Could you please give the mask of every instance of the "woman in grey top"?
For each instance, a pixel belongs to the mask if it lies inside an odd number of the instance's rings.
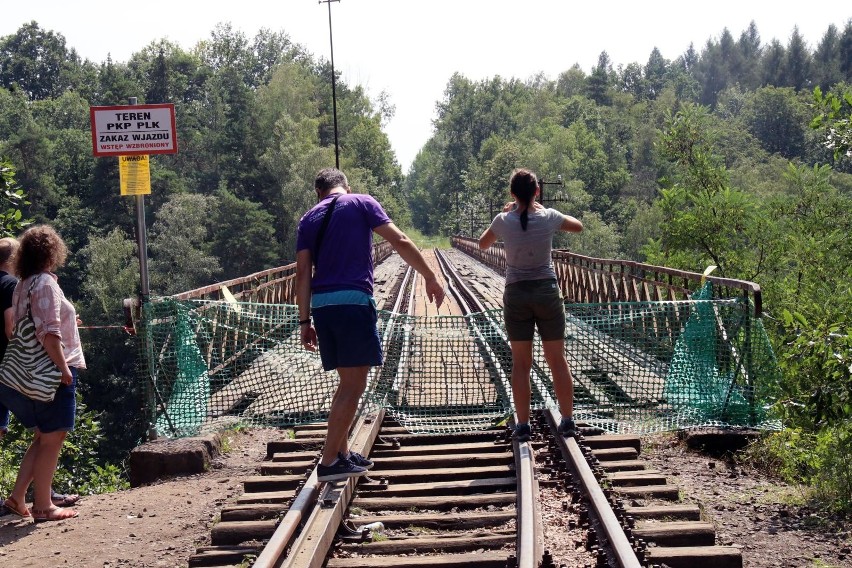
[[[573,419],[573,380],[564,351],[565,325],[565,313],[563,301],[551,260],[552,238],[557,231],[580,232],[584,227],[579,220],[543,206],[534,200],[541,190],[536,175],[528,169],[515,169],[509,178],[512,199],[479,238],[480,249],[486,250],[499,239],[503,239],[507,265],[503,301],[504,318],[513,357],[511,381],[518,421],[515,427],[515,437],[522,442],[529,440],[531,430],[529,425],[530,405],[530,373],[533,361],[533,344],[534,328],[538,327],[545,358],[551,371],[562,418],[559,429],[563,435],[573,435],[576,429]]]

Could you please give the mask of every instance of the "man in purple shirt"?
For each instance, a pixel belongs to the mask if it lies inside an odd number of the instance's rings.
[[[377,312],[373,296],[372,232],[382,236],[405,261],[424,277],[428,299],[440,306],[445,295],[442,286],[416,246],[391,220],[378,202],[369,195],[352,193],[345,175],[335,168],[325,168],[318,173],[314,185],[319,202],[300,219],[297,233],[296,286],[301,343],[309,351],[319,350],[325,371],[337,370],[340,382],[332,400],[326,440],[318,470],[318,481],[334,481],[364,475],[374,463],[349,449],[347,435],[355,416],[358,402],[365,389],[370,367],[382,365],[382,350],[377,328]]]

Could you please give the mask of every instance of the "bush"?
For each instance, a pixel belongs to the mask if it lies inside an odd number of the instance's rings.
[[[809,430],[816,431],[826,426],[847,423],[852,415],[852,330],[846,321],[809,323],[801,314],[792,314],[786,311],[783,314],[786,333],[782,354],[779,361],[785,377],[782,387],[785,394],[781,401],[781,412],[787,422],[794,427],[803,427]]]
[[[852,461],[852,424],[846,423],[833,426],[827,426],[816,432],[812,433],[800,428],[792,428],[777,432],[766,434],[745,451],[742,461],[773,475],[777,475],[788,483],[807,486],[808,497],[821,507],[836,512],[852,514],[852,470],[849,466]]]
[[[81,409],[73,432],[69,433],[63,446],[53,486],[56,491],[66,493],[91,494],[115,491],[129,486],[121,468],[113,464],[102,464],[98,457],[98,449],[103,437],[100,425],[95,414]],[[25,430],[13,417],[7,434],[0,442],[0,495],[6,496],[11,492],[20,463],[32,439],[32,434]]]

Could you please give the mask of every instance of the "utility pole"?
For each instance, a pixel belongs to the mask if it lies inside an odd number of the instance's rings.
[[[560,175],[557,175],[557,181],[549,182],[546,181],[542,178],[539,179],[539,202],[543,205],[545,201],[544,194],[544,185],[555,185],[564,186],[564,185],[561,173]],[[560,199],[553,199],[552,201],[557,201]]]
[[[150,295],[150,290],[147,252],[148,254],[147,239],[147,230],[145,214],[145,203],[144,194],[139,194],[135,196],[136,211],[136,230],[137,244],[140,268],[140,305],[148,302]],[[133,106],[137,105],[138,97],[129,97],[128,101],[129,105]]]
[[[319,0],[318,4],[326,3],[328,6],[329,28],[331,55],[330,61],[331,61],[332,90],[333,104],[334,138],[335,142],[335,167],[340,170],[339,155],[338,124],[337,116],[336,95],[336,82],[334,64],[331,8],[331,2],[340,2],[340,0]]]

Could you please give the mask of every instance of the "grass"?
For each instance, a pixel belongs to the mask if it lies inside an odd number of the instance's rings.
[[[415,526],[409,526],[406,530],[414,535],[420,535],[431,534],[435,532],[425,527]]]
[[[221,450],[222,454],[226,454],[230,453],[233,449],[231,433],[225,433],[221,439]]]
[[[428,248],[447,249],[451,248],[450,240],[449,237],[435,236],[428,236],[413,228],[409,228],[404,231],[418,247],[424,249]]]

